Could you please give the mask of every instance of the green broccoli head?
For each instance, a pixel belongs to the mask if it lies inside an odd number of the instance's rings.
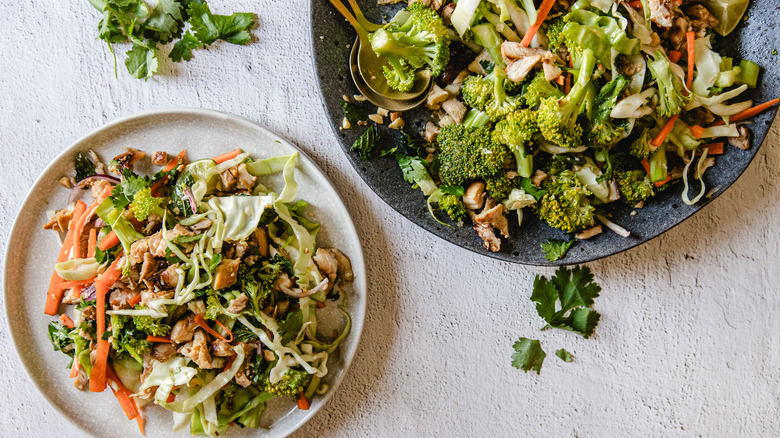
[[[478,76],[469,76],[464,80],[461,94],[465,103],[470,107],[478,110],[483,111],[492,97],[494,86],[493,81],[487,76],[476,75]]]
[[[466,208],[461,197],[451,194],[444,194],[438,202],[439,208],[447,214],[453,221],[458,222],[464,220],[466,216]]]
[[[492,140],[490,128],[486,126],[475,128],[466,127],[462,125],[451,125],[443,127],[437,138],[440,150],[439,157],[440,164],[439,175],[444,185],[461,185],[465,180],[484,179],[488,178],[499,172],[509,157],[509,150],[504,146]]]
[[[592,75],[595,68],[595,58],[591,49],[585,49],[583,55],[577,81],[567,96],[561,99],[552,97],[542,100],[537,113],[539,118],[539,127],[542,134],[547,140],[562,147],[575,148],[581,144],[582,128],[576,121],[588,93],[588,86],[592,79]]]
[[[561,99],[565,94],[549,81],[546,80],[543,71],[539,71],[533,78],[527,86],[522,97],[528,107],[537,107],[544,99],[551,98]]]
[[[563,166],[555,166],[549,169],[548,176],[544,181],[543,187],[546,191],[537,205],[536,214],[549,225],[568,233],[575,233],[591,227],[595,224],[594,215],[594,209],[588,197],[591,193],[580,181],[576,174],[571,170],[567,169],[554,173]]]
[[[282,395],[294,396],[299,394],[304,391],[307,385],[311,382],[312,376],[304,371],[290,369],[281,377],[280,381],[274,384],[271,384],[268,378],[264,378],[263,382],[264,390],[277,396],[284,396]]]
[[[656,110],[659,115],[663,117],[670,117],[679,114],[683,110],[690,100],[691,96],[685,96],[683,93],[683,85],[681,80],[672,73],[670,61],[662,51],[658,50],[655,54],[655,60],[651,61],[647,64],[652,76],[656,81],[658,89],[658,104]]]
[[[508,80],[503,70],[494,70],[486,76],[472,76],[467,78],[464,82],[463,88],[461,92],[465,103],[472,108],[485,112],[492,121],[498,120],[519,107],[522,100],[520,97],[512,96],[507,95],[507,87],[514,83]]]
[[[385,74],[391,87],[400,86],[402,91],[406,91],[411,88],[415,70],[422,68],[429,68],[433,76],[438,76],[446,67],[449,61],[449,42],[448,32],[440,16],[430,8],[422,4],[414,3],[407,9],[411,16],[402,24],[391,23],[369,35],[372,48],[377,55],[385,57],[390,63],[392,68],[385,67]]]
[[[589,135],[587,136],[590,146],[603,149],[608,149],[613,146],[625,136],[625,128],[621,126],[616,125],[610,121],[606,121],[603,123],[593,124]]]
[[[485,189],[488,195],[493,199],[497,201],[502,201],[508,198],[511,191],[519,186],[521,178],[510,179],[504,171],[495,176],[487,178],[485,181],[486,185]]]
[[[546,29],[545,35],[548,41],[548,50],[554,51],[558,50],[562,46],[566,44],[566,39],[563,33],[564,28],[566,24],[565,15],[562,15],[550,21]]]
[[[168,336],[171,331],[171,325],[163,323],[158,319],[154,319],[149,316],[133,316],[133,321],[137,329],[149,335],[156,336]]]
[[[651,151],[656,148],[649,144],[655,135],[650,128],[645,128],[641,133],[631,144],[629,148],[630,154],[639,159],[643,159],[648,158]]]
[[[154,213],[162,216],[163,211],[160,206],[160,204],[164,199],[155,197],[151,193],[151,189],[147,187],[140,190],[135,194],[132,201],[129,206],[129,210],[132,212],[136,219],[140,221],[146,220],[149,215]]]
[[[613,171],[613,175],[618,185],[618,188],[621,196],[621,200],[626,204],[632,206],[653,196],[654,194],[653,184],[647,174],[644,170],[623,170]]]
[[[493,138],[495,142],[508,146],[514,155],[517,163],[517,170],[519,175],[526,178],[531,176],[533,172],[533,153],[529,150],[528,145],[539,130],[535,113],[529,109],[525,109],[510,113],[503,119],[496,123],[493,133]]]

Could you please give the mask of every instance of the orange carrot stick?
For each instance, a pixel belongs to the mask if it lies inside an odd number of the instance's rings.
[[[140,293],[128,299],[127,303],[132,306],[134,306],[141,302],[141,295]]]
[[[691,125],[693,126],[689,126],[689,128],[696,139],[700,139],[704,132],[704,128],[702,126],[698,125]]]
[[[700,146],[700,150],[709,149],[708,155],[720,155],[724,153],[724,142],[715,142],[713,143],[709,143]],[[698,152],[697,155],[701,155]]]
[[[297,405],[298,409],[304,410],[308,410],[310,407],[310,403],[308,399],[306,398],[304,393],[301,393],[300,396],[297,401]]]
[[[667,53],[669,60],[674,63],[677,63],[680,59],[682,55],[679,51],[672,50]]]
[[[59,277],[55,270],[51,277],[49,289],[47,293],[47,298],[45,306],[45,313],[52,316],[56,314],[65,288],[61,287],[64,280]],[[68,232],[58,256],[57,262],[62,262],[67,261],[74,242],[75,224],[84,213],[86,208],[86,204],[79,200],[74,208],[73,215]]]
[[[130,397],[131,393],[122,383],[120,379],[117,376],[111,364],[108,364],[106,368],[106,376],[109,381],[113,383],[113,384],[109,386],[119,402],[128,419],[135,419],[139,414],[137,406],[134,400]]]
[[[686,86],[689,90],[692,84],[694,67],[695,55],[695,33],[692,31],[688,31],[686,34],[687,43],[688,63],[688,68],[686,80]]]
[[[98,243],[97,248],[102,251],[106,251],[109,249],[114,247],[120,243],[118,235],[112,230],[112,231],[102,238],[100,242]]]
[[[79,369],[80,369],[80,363],[77,357],[74,356],[73,361],[73,362],[69,376],[70,378],[74,378],[77,377]]]
[[[242,150],[240,149],[236,149],[232,151],[218,156],[217,156],[211,159],[217,164],[220,164],[224,162],[232,159],[236,157],[241,154]]]
[[[528,47],[546,17],[549,13],[556,0],[544,0],[540,6],[537,15],[536,19],[533,25],[529,28],[521,42],[522,46]]]
[[[172,343],[171,338],[167,337],[148,335],[146,339],[147,342],[162,343]]]
[[[210,334],[225,341],[229,343],[233,341],[233,334],[223,325],[218,321],[216,322],[229,334],[229,338],[224,337],[210,327],[200,314],[195,316],[195,322],[202,328]]]
[[[99,195],[87,209],[85,213],[78,220],[74,234],[73,258],[81,258],[80,247],[81,235],[86,222],[91,216],[93,212],[101,202],[111,194],[112,186],[106,185]]]
[[[643,7],[641,1],[642,0],[632,0],[628,2],[628,5],[632,7],[634,9],[643,9]]]
[[[120,254],[113,262],[105,272],[99,276],[95,282],[97,306],[97,314],[96,318],[97,328],[97,357],[90,376],[90,392],[102,392],[106,386],[106,369],[109,350],[109,341],[102,338],[106,327],[105,321],[106,317],[105,310],[105,304],[107,292],[121,275],[121,270],[118,266],[118,263],[122,258]]]
[[[89,230],[88,240],[87,257],[90,258],[94,257],[96,246],[97,229],[93,228]]]
[[[178,165],[180,160],[184,161],[183,160],[186,155],[186,149],[180,152],[176,157],[169,161],[163,169],[163,171],[168,172]]]
[[[674,115],[667,121],[658,134],[653,140],[651,140],[650,144],[655,147],[660,147],[666,138],[673,128],[674,124],[678,117],[678,115]]]
[[[73,321],[68,315],[64,314],[61,314],[59,318],[59,322],[64,326],[70,329],[74,329],[75,325]]]
[[[748,119],[773,106],[780,103],[780,98],[776,98],[774,99],[763,103],[747,109],[730,117],[729,119],[730,123],[732,123]],[[716,126],[724,124],[723,120],[719,120],[710,126]]]

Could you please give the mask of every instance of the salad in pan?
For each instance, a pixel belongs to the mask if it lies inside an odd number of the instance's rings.
[[[351,316],[344,310],[347,298],[343,283],[353,281],[350,259],[335,248],[319,248],[316,238],[321,226],[306,217],[307,202],[298,198],[294,172],[298,154],[255,160],[239,149],[212,159],[186,162],[185,151],[170,160],[166,152],[155,152],[150,159],[162,169],[148,177],[133,170],[147,154],[130,149],[105,165],[94,152],[79,153],[75,160],[75,177],[64,177],[60,182],[72,190],[68,203],[54,213],[45,228],[65,234],[46,297],[45,312],[60,319],[49,324],[48,333],[53,347],[71,358],[69,374],[78,390],[100,392],[108,387],[114,393],[128,419],[136,419],[143,433],[145,405],[156,404],[172,412],[176,431],[188,426],[193,435],[220,436],[232,426],[258,428],[267,401],[277,396],[296,400],[298,409],[308,409],[312,398],[329,390],[323,380],[340,344],[350,332]],[[322,334],[318,329],[318,309],[334,306],[344,315],[341,333]],[[273,189],[264,178],[281,172],[285,186]]]
[[[428,70],[435,79],[426,103],[431,116],[419,139],[405,133],[392,147],[379,145],[385,116],[390,115],[389,128],[404,129],[403,115],[380,109],[360,120],[360,111],[367,112],[366,105],[345,96],[343,129],[352,129],[355,124],[369,127],[352,148],[366,158],[372,155],[395,156],[406,181],[423,190],[433,219],[451,227],[470,223],[489,251],[500,251],[501,237],[509,238],[509,221],[522,225],[523,211],[530,211],[547,224],[577,239],[589,239],[603,232],[603,226],[627,238],[631,232],[609,219],[614,208],[640,209],[658,193],[682,181],[682,201],[692,206],[709,192],[702,177],[729,148],[748,149],[751,135],[745,124],[754,115],[778,103],[778,99],[756,105],[744,96],[758,84],[760,69],[756,62],[719,55],[718,43],[740,20],[726,14],[717,1],[665,0],[618,1],[614,0],[415,0],[368,36],[374,52],[388,61],[382,72],[391,89],[409,90],[419,70]],[[350,0],[361,26],[374,28]]]

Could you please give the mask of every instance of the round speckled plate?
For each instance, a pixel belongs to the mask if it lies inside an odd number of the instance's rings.
[[[77,151],[95,150],[106,162],[123,151],[126,146],[149,151],[163,150],[174,154],[186,147],[190,159],[210,157],[241,147],[257,158],[282,155],[297,151],[301,154],[296,175],[300,197],[312,202],[308,214],[324,225],[317,239],[323,247],[338,247],[351,258],[356,280],[349,285],[349,312],[353,319],[352,331],[336,356],[328,363],[329,373],[324,381],[331,387],[325,395],[315,397],[309,411],[297,410],[292,400],[275,399],[270,402],[258,430],[234,428],[225,436],[284,437],[297,429],[321,408],[338,385],[356,352],[365,314],[366,285],[361,246],[351,218],[334,188],[318,167],[293,145],[252,122],[233,115],[202,109],[165,109],[146,112],[116,120],[92,132],[69,147],[46,168],[31,189],[14,224],[5,259],[5,279],[4,288],[7,320],[16,349],[28,373],[42,395],[66,418],[89,434],[101,437],[139,436],[135,421],[128,421],[110,390],[98,394],[77,391],[68,377],[68,357],[53,350],[47,336],[47,324],[52,318],[42,313],[50,276],[41,273],[51,272],[60,245],[52,234],[41,229],[47,218],[46,211],[61,208],[69,193],[56,182],[61,176],[72,172],[72,161]],[[171,414],[162,408],[149,406],[146,431],[148,437],[189,436],[188,431],[173,433]],[[321,315],[321,325],[327,333],[340,329],[344,322],[336,313]],[[281,182],[267,179],[266,184],[276,188]]]
[[[371,188],[390,206],[416,224],[442,238],[471,251],[512,262],[534,265],[557,265],[583,263],[618,253],[650,240],[677,225],[705,206],[732,184],[746,169],[766,136],[777,109],[765,112],[754,118],[752,147],[745,152],[728,145],[725,154],[716,158],[717,166],[705,173],[707,188],[715,188],[713,195],[690,207],[680,200],[682,184],[677,184],[657,196],[635,215],[631,215],[632,209],[627,207],[615,209],[613,220],[631,231],[631,237],[623,238],[609,231],[588,240],[578,242],[562,261],[549,262],[544,258],[539,245],[548,239],[563,239],[565,234],[542,223],[532,213],[525,214],[522,228],[518,227],[516,221],[510,220],[510,239],[503,239],[500,252],[492,253],[484,249],[482,242],[469,226],[453,229],[439,225],[429,216],[423,194],[403,180],[396,161],[388,157],[363,160],[348,149],[364,129],[339,130],[344,113],[339,105],[343,95],[352,96],[357,93],[349,75],[348,64],[350,45],[355,39],[354,31],[326,0],[311,0],[311,26],[315,67],[325,109],[338,140],[354,168]],[[762,68],[759,88],[745,92],[744,96],[758,102],[768,101],[780,95],[780,57],[770,53],[780,39],[780,11],[775,0],[753,0],[747,12],[748,19],[739,25],[733,33],[719,42],[718,50],[725,56],[748,59],[758,63]],[[406,2],[390,7],[377,5],[376,0],[357,0],[369,21],[380,22],[384,18],[393,16],[398,8],[405,6]],[[430,112],[423,107],[404,113],[407,130],[422,132]],[[369,113],[377,110],[366,103]]]

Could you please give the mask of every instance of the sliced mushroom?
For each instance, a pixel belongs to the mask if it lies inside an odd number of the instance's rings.
[[[480,181],[470,184],[462,197],[463,202],[469,210],[477,210],[481,208],[484,202],[485,196],[485,183]]]
[[[602,233],[602,229],[601,225],[597,225],[593,227],[585,230],[579,233],[575,234],[575,239],[585,240]]]
[[[748,150],[750,146],[750,139],[751,135],[749,130],[743,126],[738,126],[739,137],[729,137],[728,140],[731,145],[738,148],[742,150]]]

